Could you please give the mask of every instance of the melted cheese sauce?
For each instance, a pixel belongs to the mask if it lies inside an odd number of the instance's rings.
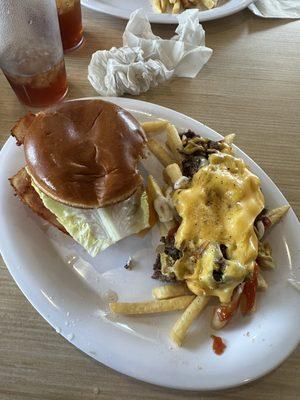
[[[176,247],[186,252],[182,259],[177,261],[174,269],[178,279],[185,278],[192,292],[199,293],[204,290],[207,294],[216,295],[224,302],[229,301],[233,290],[253,269],[258,250],[258,240],[253,228],[254,220],[264,207],[264,198],[260,188],[260,179],[250,172],[243,160],[224,153],[215,153],[210,156],[210,164],[202,168],[194,175],[191,185],[188,189],[174,191],[173,199],[175,207],[182,220],[181,224],[175,236]],[[227,247],[227,255],[229,259],[226,263],[222,284],[218,284],[213,278],[212,273],[218,258],[222,257],[218,245],[224,243]],[[210,243],[199,259],[193,263],[193,258],[187,255],[205,243]]]

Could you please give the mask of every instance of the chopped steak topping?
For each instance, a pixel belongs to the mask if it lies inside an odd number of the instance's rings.
[[[223,145],[222,141],[214,141],[203,138],[197,135],[190,130],[180,135],[182,140],[183,146],[181,153],[183,156],[182,167],[182,171],[184,176],[191,177],[203,166],[207,164],[207,160],[210,154],[222,149]]]
[[[207,143],[207,149],[211,149],[220,150],[222,149],[222,144],[219,142],[214,141],[210,140]]]
[[[227,257],[227,249],[226,245],[222,244],[221,243],[220,248],[221,252],[224,258],[226,259]]]
[[[173,236],[168,236],[166,237],[162,237],[161,240],[165,245],[165,254],[169,255],[172,259],[176,261],[182,257],[182,252],[175,247],[175,237]]]
[[[193,132],[194,131],[189,130],[188,131],[181,133],[180,134],[181,139],[184,135],[187,139],[191,139],[198,136],[198,135]]]
[[[223,272],[220,270],[215,270],[214,268],[213,273],[213,277],[216,282],[221,282],[222,280]]]
[[[192,154],[194,155],[186,156],[186,157],[182,162],[182,170],[183,176],[189,177],[190,178],[200,169],[203,158],[203,156],[199,156]]]
[[[192,131],[190,130],[179,134],[183,145],[181,152],[183,157],[182,164],[182,175],[191,179],[195,173],[197,173],[200,168],[208,164],[208,158],[210,154],[223,149],[224,145],[222,141],[215,141],[203,138]],[[166,237],[162,237],[161,241],[164,245],[164,247],[162,255],[171,258],[174,262],[182,257],[182,252],[175,247],[175,239],[174,235],[178,227],[176,227],[174,232],[170,232]],[[226,256],[226,246],[221,244],[221,249],[223,257],[216,261],[216,267],[213,271],[213,276],[216,282],[222,282],[224,270],[226,266],[225,260]],[[175,276],[172,272],[170,275],[163,275],[162,270],[161,257],[159,253],[154,265],[154,272],[151,278],[167,281],[172,281],[176,280]]]
[[[173,274],[168,276],[163,274],[162,275],[161,268],[160,254],[158,254],[155,262],[153,267],[154,273],[153,271],[152,277],[153,279],[157,279],[161,281],[167,282],[171,282],[176,281],[175,275]]]

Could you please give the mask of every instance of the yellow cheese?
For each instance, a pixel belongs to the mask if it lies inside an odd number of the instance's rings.
[[[254,220],[264,207],[264,198],[260,188],[260,179],[250,172],[244,161],[231,155],[218,152],[209,157],[210,164],[200,169],[194,176],[189,188],[175,191],[173,197],[175,207],[182,220],[175,237],[176,248],[183,249],[187,254],[174,265],[182,280],[183,275],[194,289],[204,290],[209,293],[220,297],[221,301],[230,298],[232,291],[237,284],[243,281],[245,277],[253,268],[258,250],[258,240],[253,228]],[[216,250],[221,243],[227,246],[227,256],[226,266],[223,283],[218,286],[213,279],[212,273],[217,256]],[[205,242],[212,244],[203,253],[203,257],[198,258],[192,273],[190,260],[188,269],[183,268],[189,253],[200,247]],[[225,294],[220,293],[223,289]]]

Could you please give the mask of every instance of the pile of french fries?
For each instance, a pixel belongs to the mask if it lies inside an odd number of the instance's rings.
[[[155,10],[160,13],[165,13],[170,11],[171,9],[173,14],[177,14],[181,12],[182,10],[190,8],[196,8],[200,5],[204,6],[208,9],[212,9],[218,5],[218,0],[152,0]]]
[[[184,281],[155,288],[151,291],[154,300],[142,302],[114,302],[109,304],[111,311],[118,314],[135,315],[159,313],[185,310],[171,329],[170,336],[172,341],[181,346],[189,328],[206,306],[210,298],[206,293],[196,295],[190,291]],[[142,126],[148,138],[148,147],[151,152],[164,167],[163,176],[167,185],[175,189],[179,181],[184,185],[184,177],[181,172],[182,150],[182,141],[176,127],[166,120],[144,122]],[[154,208],[158,216],[162,236],[166,235],[176,224],[173,213],[170,209],[170,203],[166,197],[166,192],[158,184],[150,174],[148,180],[148,197],[154,204]],[[220,320],[219,314],[223,306],[236,310],[242,294],[243,284],[241,284],[233,295],[230,304],[222,304],[214,309],[212,320],[212,327],[219,330],[226,325],[229,320]],[[261,240],[266,231],[262,227],[262,232],[257,233],[261,245],[258,258],[260,267],[268,269],[274,266],[270,250]],[[290,206],[284,206],[269,211],[266,216],[269,221],[268,231],[274,225],[281,220],[288,210]],[[267,289],[268,285],[260,272],[258,272],[257,280],[259,289]],[[165,146],[154,137],[166,131],[166,141]],[[231,134],[223,138],[223,142],[229,145],[233,142],[235,135]]]
[[[116,314],[135,315],[159,313],[185,310],[181,316],[176,322],[171,331],[170,336],[173,341],[178,345],[181,346],[188,329],[192,323],[205,307],[209,299],[206,295],[200,296],[201,295],[196,296],[191,292],[189,290],[185,284],[177,283],[176,284],[163,286],[152,289],[152,294],[155,300],[143,302],[128,303],[124,302],[118,302],[110,303],[110,310]]]

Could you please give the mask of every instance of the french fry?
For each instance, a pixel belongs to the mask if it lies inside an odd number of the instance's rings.
[[[167,223],[173,221],[174,217],[174,209],[166,197],[162,196],[158,196],[154,201],[154,208],[159,218],[160,222],[165,223]]]
[[[173,210],[165,196],[163,194],[161,189],[157,183],[154,179],[153,176],[149,175],[148,178],[147,187],[147,191],[149,194],[149,199],[153,199],[153,203],[154,209],[161,223],[165,223],[167,224],[172,222],[174,217]]]
[[[260,272],[258,274],[258,289],[265,290],[268,288],[268,284],[267,283]]]
[[[191,293],[185,284],[175,284],[173,285],[168,285],[157,287],[152,289],[152,294],[155,299],[160,300],[165,299],[172,298],[189,294],[191,294]]]
[[[160,0],[162,12],[164,12],[162,13],[166,12],[168,4],[168,0]]]
[[[192,295],[186,295],[184,296],[162,300],[158,300],[142,302],[117,302],[109,303],[110,310],[115,313],[119,314],[132,315],[136,315],[158,313],[176,311],[185,309],[193,300],[196,297]]]
[[[137,234],[138,236],[143,237],[144,237],[158,221],[158,216],[155,210],[154,205],[154,201],[156,196],[156,192],[157,190],[161,192],[161,190],[158,184],[156,183],[151,175],[149,175],[147,179],[147,185],[146,189],[148,202],[149,214],[149,227],[144,229]]]
[[[147,186],[147,193],[149,212],[149,222],[150,228],[147,228],[146,227],[147,231],[153,227],[158,221],[158,217],[156,212],[154,208],[154,201],[153,192],[150,192],[149,188]],[[148,178],[149,180],[149,177]]]
[[[178,164],[176,163],[174,163],[169,165],[164,169],[163,173],[165,178],[166,178],[167,182],[172,184],[173,185],[182,177],[182,173]]]
[[[272,227],[281,220],[288,211],[290,207],[288,206],[282,206],[269,211],[266,215],[266,217],[269,219],[270,223],[270,224],[267,229],[269,230]]]
[[[153,4],[154,8],[157,12],[161,13],[163,12],[161,7],[161,3],[160,0],[153,0]]]
[[[208,303],[209,298],[204,295],[198,295],[191,303],[186,309],[179,319],[176,322],[171,331],[170,336],[173,341],[179,346],[181,346],[188,330],[192,323],[202,311]]]
[[[154,201],[158,196],[162,196],[163,195],[162,191],[160,187],[153,177],[152,175],[148,175],[147,182],[147,190],[150,196],[153,200]]]
[[[153,135],[161,133],[166,127],[169,122],[166,120],[164,120],[160,119],[162,120],[150,121],[149,121],[141,123],[141,125],[143,129],[147,135]]]
[[[149,149],[162,165],[167,166],[175,161],[169,153],[161,143],[154,139],[149,139],[147,143]]]
[[[211,9],[217,6],[218,0],[201,0],[205,7],[209,9]]]
[[[174,14],[178,14],[180,12],[181,4],[180,0],[176,0],[175,4],[174,2],[172,13]]]
[[[230,135],[226,135],[223,140],[223,142],[228,143],[226,144],[231,145],[233,143],[236,136],[236,134],[228,134]]]
[[[169,123],[167,126],[167,141],[166,143],[170,150],[171,150],[172,154],[177,161],[181,161],[181,156],[179,151],[183,149],[183,145],[177,130],[175,126]],[[175,7],[176,3],[174,6]]]
[[[259,241],[257,258],[256,260],[260,268],[261,267],[267,269],[274,269],[275,265],[272,256],[272,252],[271,248],[269,244],[265,242],[264,243],[260,242]]]

